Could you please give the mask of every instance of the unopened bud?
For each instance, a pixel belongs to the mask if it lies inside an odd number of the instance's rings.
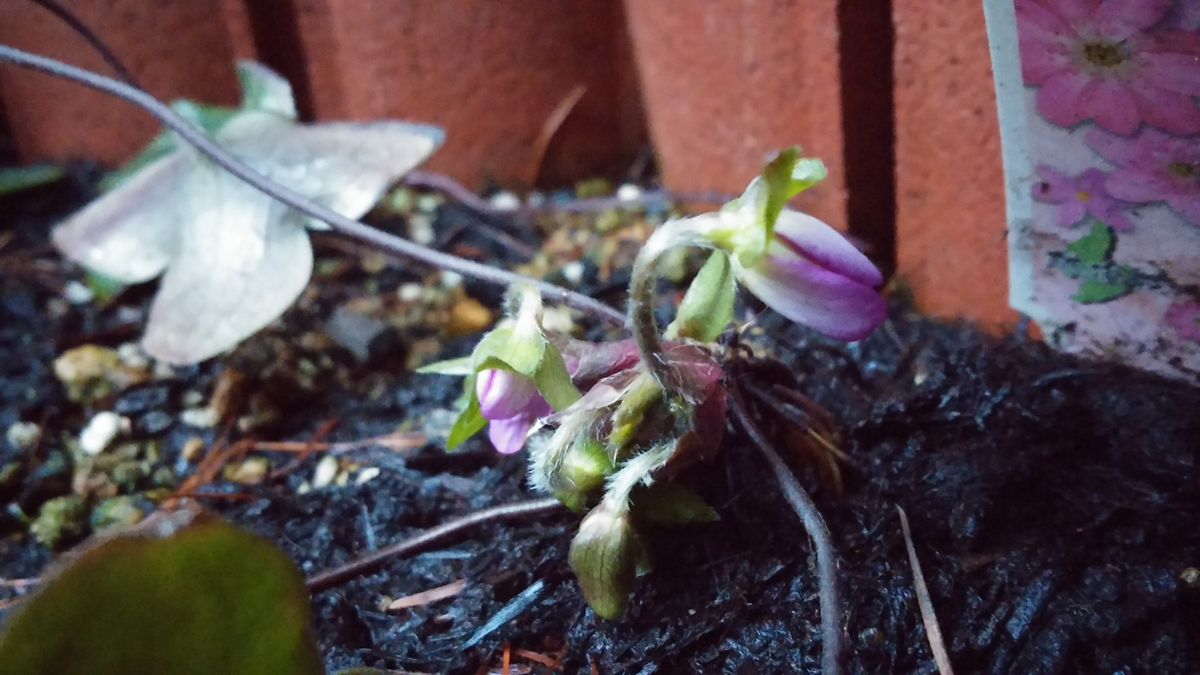
[[[613,466],[601,442],[588,438],[573,443],[559,467],[554,482],[556,486],[555,496],[569,508],[580,512],[586,506],[588,499],[603,485],[605,480],[613,471]]]
[[[638,537],[626,512],[616,513],[603,503],[594,509],[584,518],[570,548],[568,561],[579,582],[585,598],[592,609],[601,618],[615,620],[624,613],[637,567],[639,546]]]

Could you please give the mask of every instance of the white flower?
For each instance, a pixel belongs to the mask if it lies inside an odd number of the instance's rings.
[[[181,143],[168,153],[152,162],[57,227],[52,239],[64,254],[94,271],[124,283],[142,283],[162,274],[161,286],[152,306],[142,344],[148,355],[173,364],[193,363],[221,353],[277,318],[302,292],[312,272],[312,250],[305,227],[325,228],[215,166]],[[397,122],[298,124],[290,87],[284,79],[256,63],[239,63],[244,89],[243,108],[231,114],[215,133],[216,142],[263,175],[348,217],[357,219],[366,213],[389,186],[431,154],[444,139],[438,128]]]

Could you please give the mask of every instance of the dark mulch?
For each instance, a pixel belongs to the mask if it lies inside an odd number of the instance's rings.
[[[852,673],[933,672],[895,507],[906,509],[950,655],[959,673],[1188,673],[1200,671],[1200,588],[1185,582],[1187,568],[1200,567],[1200,390],[1176,382],[1062,355],[1021,337],[988,338],[969,326],[930,322],[897,305],[888,327],[857,346],[834,345],[770,317],[750,344],[787,365],[772,377],[792,377],[842,421],[842,447],[852,459],[843,495],[821,486],[813,469],[793,461],[827,518],[838,548]],[[762,462],[743,439],[731,433],[716,462],[691,468],[683,477],[720,511],[716,524],[652,531],[655,570],[640,580],[630,611],[621,623],[600,622],[585,608],[565,562],[575,516],[500,527],[316,595],[314,623],[331,670],[362,664],[397,669],[468,673],[498,661],[503,644],[550,655],[565,647],[563,672],[646,673],[740,673],[817,672],[820,652],[816,591],[808,541]],[[528,497],[520,457],[502,458],[477,441],[453,456],[429,446],[406,458],[380,449],[361,455],[362,463],[383,469],[372,482],[295,494],[303,472],[249,490],[254,501],[220,507],[230,519],[274,540],[310,574],[473,509]],[[29,512],[62,485],[37,476],[59,433],[77,432],[84,413],[65,399],[48,365],[67,339],[107,333],[117,322],[115,308],[78,307],[55,319],[44,314],[50,290],[6,269],[0,281],[0,428],[20,419],[41,421],[48,434],[18,488],[0,492],[0,500]],[[352,440],[382,433],[452,404],[461,389],[453,379],[376,370],[339,357],[343,375],[291,403],[273,438],[305,438],[327,417],[342,420],[333,437]],[[0,577],[34,576],[50,559],[13,517],[0,516]],[[49,217],[72,199],[24,200],[4,226],[21,228],[14,246],[37,252]],[[462,595],[413,610],[385,614],[379,602],[467,578]],[[318,302],[289,313],[275,337],[319,325],[328,307]],[[204,388],[224,366],[221,360],[184,373],[180,387]],[[187,435],[177,428],[160,433],[169,461]],[[365,396],[354,381],[386,382],[383,395]],[[352,278],[329,294],[354,295]],[[503,610],[512,617],[481,632]],[[453,354],[469,347],[460,340],[446,349]]]

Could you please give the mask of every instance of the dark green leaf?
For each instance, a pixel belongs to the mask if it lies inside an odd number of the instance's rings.
[[[474,376],[468,379],[469,399],[466,407],[460,414],[452,428],[447,441],[447,450],[454,450],[487,426],[487,419],[483,417],[479,404],[478,399],[474,394]]]
[[[693,280],[686,293],[674,322],[668,329],[668,334],[690,338],[703,342],[713,342],[733,319],[735,283],[727,253],[718,250],[712,254]]]
[[[636,516],[650,522],[670,525],[713,522],[719,520],[719,516],[714,509],[693,491],[681,485],[670,483],[656,483],[635,490],[632,497],[633,509]]]
[[[1097,304],[1110,301],[1126,295],[1132,290],[1130,286],[1120,283],[1110,283],[1088,280],[1081,284],[1078,292],[1072,296],[1073,301],[1083,304]]]
[[[137,532],[106,538],[82,551],[12,617],[0,642],[0,674],[104,675],[212,675],[216,673],[257,673],[265,675],[317,675],[324,670],[309,627],[309,602],[303,579],[293,563],[269,542],[213,518],[178,512],[146,521]]]
[[[1089,264],[1101,264],[1111,259],[1116,246],[1116,236],[1111,228],[1099,222],[1094,222],[1089,233],[1068,246],[1068,250],[1076,256],[1081,262]]]

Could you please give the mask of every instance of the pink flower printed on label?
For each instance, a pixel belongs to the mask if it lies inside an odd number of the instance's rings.
[[[1109,195],[1132,202],[1149,202],[1164,201],[1175,211],[1193,225],[1200,225],[1200,138],[1176,138],[1153,129],[1147,129],[1134,138],[1125,138],[1097,130],[1092,131],[1086,136],[1089,147],[1117,167],[1104,182]]]
[[[1057,221],[1061,227],[1073,227],[1085,223],[1089,216],[1115,230],[1125,232],[1133,229],[1124,211],[1133,205],[1113,197],[1106,191],[1105,182],[1108,174],[1100,169],[1090,169],[1077,176],[1068,176],[1046,165],[1039,165],[1037,171],[1042,180],[1033,184],[1033,198],[1040,202],[1057,205]]]
[[[1068,128],[1089,120],[1110,132],[1131,136],[1143,122],[1174,134],[1185,135],[1200,133],[1200,108],[1195,99],[1200,96],[1200,35],[1172,27],[1181,21],[1174,13],[1167,19],[1175,4],[1170,0],[1073,0],[1058,2],[1047,0],[1015,0],[1025,85],[1038,86],[1037,109],[1048,122]]]
[[[1178,332],[1179,336],[1183,339],[1200,342],[1200,302],[1191,301],[1173,303],[1167,311],[1164,320]]]

